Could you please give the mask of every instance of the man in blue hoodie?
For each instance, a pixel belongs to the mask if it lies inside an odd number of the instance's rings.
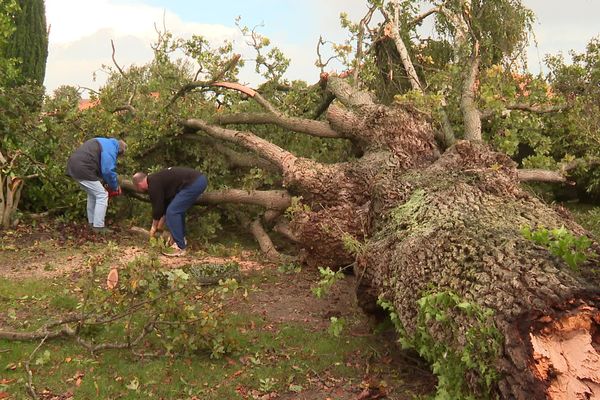
[[[109,229],[105,227],[105,219],[108,203],[108,198],[122,193],[119,185],[116,171],[117,157],[125,152],[127,146],[124,141],[111,138],[94,138],[83,143],[70,157],[67,164],[67,174],[73,178],[87,194],[87,214],[88,222],[94,231],[100,233],[111,233]],[[106,183],[107,189],[102,185],[101,180]]]

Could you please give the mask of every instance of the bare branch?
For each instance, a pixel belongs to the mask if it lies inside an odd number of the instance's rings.
[[[116,52],[114,43],[112,39],[111,38],[112,55],[112,59],[114,64],[122,76],[127,79],[127,77],[125,73],[121,67],[118,64],[115,57],[115,52]]]
[[[558,183],[568,183],[568,182],[564,175],[559,172],[539,169],[517,169],[518,179],[522,182],[535,182]]]
[[[25,366],[28,376],[27,390],[31,397],[36,400],[39,399],[33,385],[33,376],[32,372],[30,368],[30,364],[34,356],[44,343],[48,337],[47,334],[30,355],[28,359],[25,364]]]
[[[410,21],[410,25],[413,26],[418,24],[428,17],[429,16],[436,13],[441,12],[442,8],[442,5],[440,5],[422,13],[414,18],[414,19]]]
[[[361,63],[363,56],[363,45],[365,30],[370,22],[375,11],[379,7],[376,5],[372,5],[369,9],[367,13],[361,20],[359,23],[359,30],[357,38],[357,46],[355,58],[355,67],[353,71],[353,75],[354,85],[357,89],[359,86],[359,79],[358,79],[360,71]]]
[[[189,92],[195,89],[203,87],[210,87],[216,82],[220,80],[224,77],[226,73],[235,67],[238,63],[240,59],[241,55],[239,54],[234,54],[232,58],[210,79],[206,81],[197,81],[187,84],[180,89],[170,101],[168,107],[172,106],[179,98],[184,96]]]
[[[284,210],[290,207],[291,203],[291,197],[286,190],[256,191],[258,190],[249,191],[236,189],[230,189],[221,191],[204,193],[200,199],[201,204],[213,205],[227,203],[258,205],[265,207],[267,209],[280,210]]]
[[[85,90],[89,92],[93,93],[99,96],[101,94],[100,92],[88,87],[80,86],[78,86],[78,90],[80,89]]]

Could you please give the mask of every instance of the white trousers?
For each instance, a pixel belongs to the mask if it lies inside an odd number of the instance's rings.
[[[77,180],[78,183],[87,194],[87,213],[88,223],[93,224],[93,227],[101,228],[105,226],[105,217],[108,205],[108,193],[101,183],[99,181]]]

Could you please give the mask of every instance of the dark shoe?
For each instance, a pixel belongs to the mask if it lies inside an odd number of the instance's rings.
[[[114,231],[108,228],[104,227],[93,227],[92,229],[94,233],[100,234],[103,235],[113,234],[114,232]]]

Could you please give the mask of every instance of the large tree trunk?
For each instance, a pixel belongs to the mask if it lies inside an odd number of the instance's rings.
[[[473,393],[477,398],[497,397],[523,399],[573,399],[600,398],[600,366],[598,325],[600,321],[600,294],[595,266],[589,261],[574,271],[548,250],[523,237],[522,226],[554,228],[564,226],[577,235],[587,234],[564,213],[550,208],[521,188],[516,166],[507,156],[493,151],[479,141],[460,141],[440,155],[428,117],[408,106],[383,107],[375,104],[369,95],[354,91],[340,79],[330,78],[328,88],[340,103],[329,108],[326,122],[319,125],[319,132],[335,131],[362,149],[364,155],[353,162],[325,165],[297,157],[249,133],[213,126],[198,120],[187,120],[186,126],[241,145],[267,160],[281,170],[284,186],[292,196],[301,196],[303,202],[288,211],[292,218],[284,224],[289,236],[305,248],[306,262],[340,268],[354,263],[358,279],[357,297],[365,310],[374,311],[382,307],[390,311],[404,343],[417,349],[429,361],[440,378],[439,390],[456,399]],[[299,132],[306,128],[277,113],[262,97],[259,102],[274,115],[271,122]],[[364,243],[360,255],[352,254],[344,244],[350,239]]]
[[[514,164],[505,156],[492,152],[483,145],[460,141],[437,161],[424,169],[391,174],[375,184],[373,204],[380,204],[371,210],[372,225],[371,238],[355,269],[361,277],[358,294],[364,309],[375,310],[378,298],[392,305],[405,339],[413,346],[429,346],[422,354],[431,361],[467,377],[465,385],[480,398],[496,389],[505,398],[529,399],[544,398],[585,399],[600,395],[600,359],[594,345],[600,345],[596,332],[600,319],[598,282],[591,264],[584,265],[578,274],[546,249],[523,237],[519,228],[524,226],[558,228],[563,225],[577,234],[585,234],[583,229],[561,214],[520,189]],[[487,385],[483,378],[497,376],[496,385]]]

